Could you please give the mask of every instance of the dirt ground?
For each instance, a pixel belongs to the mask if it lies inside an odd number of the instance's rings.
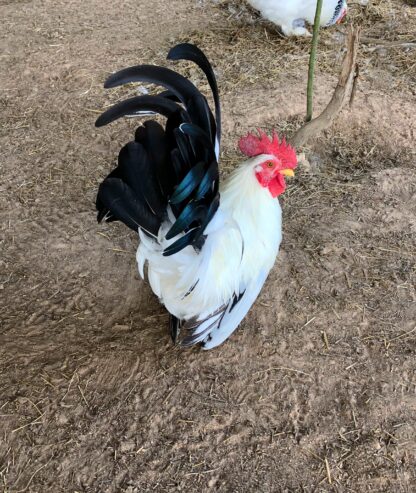
[[[223,102],[224,124],[222,167],[225,174],[241,159],[236,150],[237,137],[256,126],[291,135],[304,113],[308,41],[282,39],[275,30],[239,1],[154,0],[105,2],[97,0],[1,0],[0,9],[1,270],[0,389],[0,491],[10,493],[205,492],[416,492],[416,295],[415,291],[416,211],[415,125],[416,97],[416,9],[399,0],[372,0],[367,7],[352,3],[348,21],[363,25],[359,86],[352,108],[344,111],[333,127],[308,147],[296,175],[282,201],[284,212],[284,240],[279,258],[254,308],[231,339],[215,351],[179,350],[171,346],[165,311],[136,273],[134,254],[138,238],[121,225],[96,225],[94,203],[98,184],[113,165],[120,145],[130,139],[132,124],[120,122],[98,131],[92,126],[99,112],[122,93],[104,91],[101,84],[111,71],[142,62],[163,62],[167,49],[179,40],[197,42],[208,54],[216,69]],[[322,31],[316,87],[316,109],[324,107],[336,82],[346,25]],[[185,71],[195,82],[203,82],[197,70],[188,66]]]

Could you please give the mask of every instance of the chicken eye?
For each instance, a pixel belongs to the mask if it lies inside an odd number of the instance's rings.
[[[274,167],[274,163],[270,161],[268,162],[267,163],[267,167],[269,168],[273,168]]]

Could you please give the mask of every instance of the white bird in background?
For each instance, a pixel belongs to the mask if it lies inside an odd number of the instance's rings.
[[[316,11],[317,0],[248,0],[248,3],[261,12],[262,16],[280,27],[283,33],[287,36],[310,36],[310,33],[305,26],[305,21],[313,25]],[[322,26],[328,26],[336,23],[340,23],[347,13],[347,4],[346,0],[323,0],[320,24]]]
[[[248,157],[220,186],[218,163],[220,139],[220,105],[215,75],[204,53],[192,44],[176,45],[169,53],[168,60],[192,60],[204,71],[213,92],[215,107],[215,118],[204,95],[187,78],[167,68],[149,65],[141,65],[123,70],[111,76],[105,83],[106,88],[134,82],[145,82],[163,86],[166,90],[156,96],[142,95],[118,103],[100,116],[95,125],[102,126],[124,116],[157,113],[167,118],[165,127],[151,119],[137,128],[134,140],[125,145],[119,153],[118,165],[100,185],[97,197],[98,221],[120,220],[139,234],[140,244],[137,253],[139,272],[143,278],[146,264],[150,287],[171,314],[171,331],[174,341],[186,347],[200,342],[204,349],[211,349],[226,340],[242,321],[259,294],[278,253],[282,232],[280,205],[276,197],[285,191],[285,176],[293,176],[297,161],[295,151],[274,133],[271,139],[264,133],[249,134],[239,140],[240,151]]]

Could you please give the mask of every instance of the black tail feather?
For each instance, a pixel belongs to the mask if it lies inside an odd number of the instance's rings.
[[[192,122],[201,126],[208,134],[210,131],[211,121],[209,116],[210,110],[208,104],[194,84],[183,76],[167,68],[150,65],[140,65],[138,66],[130,67],[122,70],[110,76],[104,84],[104,88],[111,88],[133,82],[143,82],[152,83],[166,88],[183,103],[186,107]],[[201,111],[201,107],[194,102],[199,99],[205,110]],[[171,99],[163,98],[169,101]]]
[[[151,111],[162,115],[168,117],[177,112],[180,114],[182,109],[178,104],[165,97],[144,95],[131,98],[121,102],[111,107],[100,116],[95,123],[96,127],[100,127],[108,124],[122,117],[138,111]]]
[[[196,236],[198,232],[196,229],[195,229],[188,232],[172,244],[163,251],[163,256],[169,256],[179,252],[188,246],[193,244],[193,241]]]
[[[192,225],[193,222],[199,221],[203,222],[205,220],[207,213],[207,207],[201,204],[194,202],[190,202],[183,210],[179,216],[166,235],[166,239],[170,240]]]
[[[192,118],[192,122],[195,126],[199,127],[205,131],[207,135],[209,135],[213,142],[215,142],[215,134],[216,130],[214,121],[214,126],[212,126],[213,121],[211,117],[212,115],[205,97],[199,94],[195,96],[188,100],[187,107],[188,113],[191,115],[197,115],[197,118]]]
[[[167,239],[178,237],[162,254],[171,256],[191,244],[196,249],[202,248],[205,238],[203,232],[219,207],[219,177],[217,155],[220,136],[220,111],[218,91],[213,70],[202,51],[192,45],[184,44],[171,49],[168,59],[184,59],[194,61],[204,72],[212,89],[215,105],[215,119],[210,109],[207,100],[190,80],[167,68],[148,65],[132,67],[113,74],[105,83],[105,87],[114,87],[136,81],[152,83],[167,89],[156,96],[145,95],[127,99],[106,110],[95,122],[98,127],[108,124],[124,116],[141,116],[145,113],[159,114],[167,118],[164,129],[157,121],[149,120],[137,128],[134,141],[129,143],[121,149],[117,166],[100,186],[97,198],[98,220],[112,221],[119,220],[135,231],[141,228],[153,236],[157,236],[161,223],[167,218],[169,206],[176,219],[167,235]]]
[[[207,134],[200,128],[193,124],[182,123],[179,128],[181,132],[190,138],[191,143],[194,143],[194,149],[198,149],[202,151],[202,154],[196,153],[197,160],[202,159],[209,161],[216,161],[215,153],[214,148]]]
[[[218,165],[214,160],[206,171],[200,182],[197,191],[196,189],[195,200],[199,200],[206,196],[208,197],[215,196],[218,191],[218,186],[215,184],[218,184],[219,176]]]
[[[150,209],[161,221],[163,219],[166,211],[167,202],[160,189],[157,176],[157,170],[151,161],[146,149],[140,143],[132,141],[121,149],[119,156],[119,160],[120,178],[131,187],[135,194],[144,198]]]
[[[112,215],[133,230],[137,232],[140,226],[155,237],[160,227],[160,222],[155,215],[150,212],[146,203],[133,193],[132,189],[119,178],[110,177],[104,180],[100,186],[97,199],[104,207],[111,211]]]
[[[177,45],[170,50],[167,57],[170,60],[188,60],[196,63],[206,76],[213,94],[215,107],[216,133],[217,140],[219,146],[221,139],[221,112],[218,88],[215,75],[211,65],[204,53],[196,46],[188,43],[185,43]]]
[[[189,140],[183,132],[181,132],[180,128],[174,129],[174,134],[178,150],[179,150],[181,157],[185,167],[182,171],[182,176],[179,178],[182,179],[184,175],[192,166],[196,164],[196,157],[193,149],[189,141]]]
[[[199,186],[205,174],[206,166],[205,162],[200,162],[191,168],[191,169],[176,188],[174,194],[171,196],[170,201],[171,204],[178,204],[182,202],[189,197],[192,192]]]
[[[175,182],[174,172],[170,160],[170,146],[164,129],[159,123],[150,120],[145,122],[143,127],[139,127],[136,131],[136,140],[142,143],[148,154],[152,166],[157,176],[158,188],[165,199],[165,204],[173,189]]]

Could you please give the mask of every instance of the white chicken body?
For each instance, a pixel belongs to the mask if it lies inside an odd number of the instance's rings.
[[[238,146],[242,154],[248,157],[225,181],[220,180],[219,159],[221,136],[221,109],[215,74],[205,54],[195,45],[182,43],[169,50],[168,59],[193,61],[204,73],[212,91],[215,110],[213,114],[206,98],[190,80],[180,74],[164,67],[144,64],[126,68],[111,75],[104,84],[108,88],[135,82],[151,83],[166,89],[157,95],[142,95],[124,100],[107,109],[96,121],[98,128],[125,116],[156,114],[166,117],[165,127],[155,120],[148,120],[136,128],[134,139],[122,147],[118,156],[118,164],[100,184],[96,198],[97,218],[99,222],[121,221],[132,230],[139,233],[140,241],[136,256],[140,275],[145,278],[145,266],[150,287],[171,314],[168,321],[173,342],[185,348],[200,343],[204,349],[210,349],[222,343],[234,332],[257,298],[276,259],[282,236],[281,210],[277,197],[286,190],[285,176],[293,176],[297,163],[296,151],[273,131],[271,137],[261,130],[239,137]]]
[[[260,11],[263,17],[280,26],[284,34],[288,36],[292,35],[305,36],[310,34],[303,23],[307,20],[310,24],[314,24],[317,0],[247,0],[251,5]],[[323,0],[320,25],[323,26],[333,24],[345,15],[346,9],[346,0]]]
[[[281,241],[281,210],[278,200],[272,197],[268,189],[260,186],[255,175],[254,168],[270,156],[261,155],[244,162],[220,187],[221,201],[220,207],[213,219],[205,230],[206,240],[202,250],[198,252],[190,246],[170,257],[163,256],[163,249],[178,238],[167,241],[163,238],[172,224],[168,222],[161,227],[159,242],[150,239],[141,233],[142,240],[137,252],[137,258],[140,274],[144,277],[144,264],[148,263],[148,277],[151,288],[170,313],[180,319],[188,320],[193,318],[204,320],[229,303],[233,298],[244,292],[247,301],[241,300],[228,330],[224,319],[219,336],[203,346],[207,349],[221,343],[237,326],[248,311],[261,289],[267,276],[275,261]]]

